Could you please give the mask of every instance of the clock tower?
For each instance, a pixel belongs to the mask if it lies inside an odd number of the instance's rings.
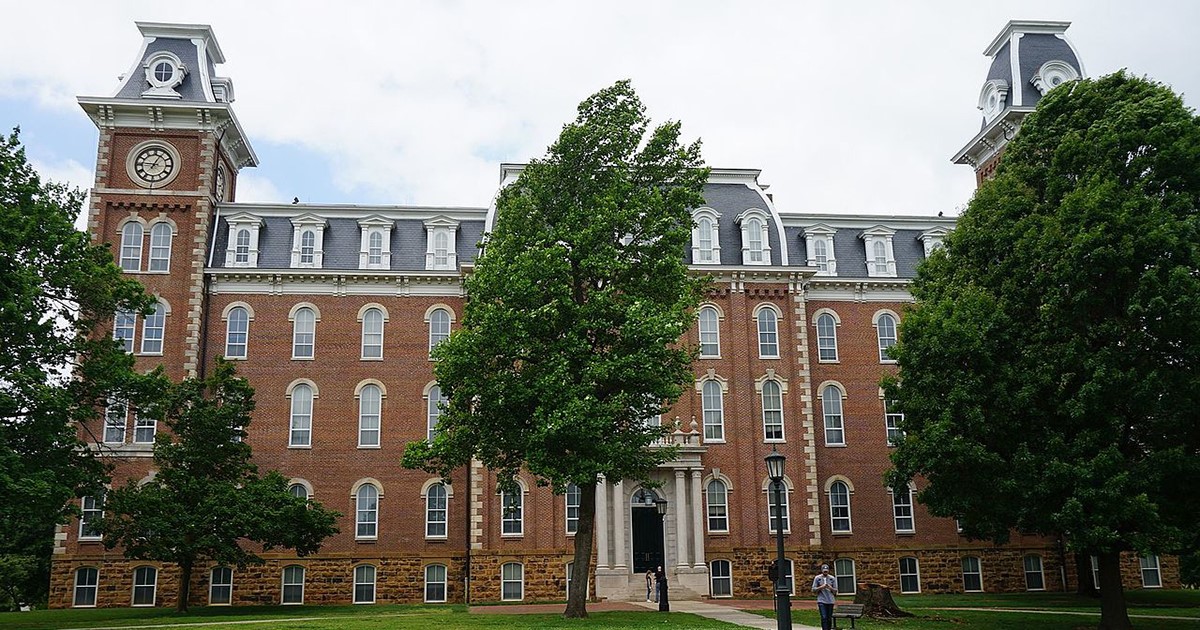
[[[216,69],[225,59],[210,26],[137,22],[143,38],[141,48],[113,94],[107,97],[81,97],[77,100],[99,130],[95,188],[91,191],[88,227],[95,240],[110,243],[119,265],[159,299],[159,310],[149,316],[117,314],[113,332],[137,358],[140,370],[162,364],[174,380],[202,373],[206,299],[204,275],[218,204],[234,201],[239,170],[258,161],[232,109],[234,94],[231,79],[217,76]]]

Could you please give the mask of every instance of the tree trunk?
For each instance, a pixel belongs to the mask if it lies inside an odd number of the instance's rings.
[[[1100,630],[1132,630],[1132,625],[1128,615],[1123,590],[1120,567],[1120,553],[1116,551],[1109,551],[1098,555],[1099,568],[1101,611]]]
[[[914,615],[900,609],[893,599],[889,589],[885,586],[875,583],[860,583],[853,603],[864,605],[864,616],[871,617],[885,617],[889,618],[902,617],[910,617]]]
[[[569,618],[587,618],[586,603],[589,593],[590,562],[592,553],[595,523],[596,481],[580,486],[581,496],[580,501],[578,527],[574,537],[575,550],[572,570],[572,581],[564,617]]]
[[[193,566],[191,561],[184,561],[179,564],[179,568],[180,572],[177,604],[175,610],[179,613],[186,613],[188,610],[188,604],[190,597],[190,583]]]
[[[1081,596],[1096,597],[1098,594],[1091,569],[1090,558],[1090,552],[1079,551],[1074,554],[1076,568],[1077,584],[1077,594]]]

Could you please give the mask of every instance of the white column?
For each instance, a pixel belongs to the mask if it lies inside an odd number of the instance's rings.
[[[676,470],[674,490],[675,498],[675,510],[677,566],[686,568],[689,564],[686,557],[687,535],[687,525],[688,521],[685,503],[684,479],[685,475],[684,470]]]
[[[610,520],[608,516],[608,484],[602,475],[598,480],[596,487],[596,501],[595,526],[597,550],[597,569],[605,569],[609,567],[608,544],[608,524]]]
[[[705,507],[701,495],[702,471],[694,468],[691,472],[691,508],[693,519],[692,523],[693,545],[693,566],[697,567],[706,566],[704,547],[704,517]]]
[[[625,524],[627,519],[626,515],[628,504],[624,496],[623,481],[618,481],[613,484],[614,495],[613,501],[614,561],[614,568],[619,570],[628,569],[627,554],[625,540]]]

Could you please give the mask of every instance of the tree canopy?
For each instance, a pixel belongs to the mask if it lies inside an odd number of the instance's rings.
[[[403,463],[447,476],[476,457],[507,485],[522,470],[560,492],[570,483],[580,487],[582,497],[574,566],[577,575],[588,575],[592,545],[595,487],[599,477],[645,479],[655,466],[675,456],[671,448],[647,448],[668,431],[657,419],[692,380],[692,351],[679,339],[691,327],[703,282],[689,275],[683,253],[693,225],[689,208],[700,206],[708,171],[702,164],[699,143],[681,144],[679,122],[668,122],[650,130],[644,107],[628,81],[621,81],[581,102],[575,122],[566,125],[544,158],[531,161],[497,199],[493,228],[466,283],[467,301],[461,328],[434,349],[435,374],[448,400],[432,442],[409,443]],[[566,615],[584,616],[585,589],[574,589]]]
[[[181,572],[176,610],[187,610],[191,571],[198,563],[206,561],[239,568],[263,562],[250,546],[293,548],[300,556],[318,552],[324,539],[338,531],[333,523],[339,515],[306,498],[291,496],[285,479],[277,470],[261,475],[251,460],[251,448],[245,439],[254,404],[252,388],[245,379],[236,376],[233,364],[220,359],[209,377],[172,383],[158,369],[134,387],[132,398],[139,416],[163,422],[169,431],[156,434],[153,454],[156,473],[144,483],[133,479],[107,493],[104,516],[96,523],[108,549],[121,546],[127,558],[177,563]]]
[[[77,504],[71,500],[103,482],[104,468],[78,438],[76,423],[95,418],[108,390],[132,372],[132,359],[107,337],[92,335],[98,324],[110,322],[115,310],[142,311],[150,303],[137,282],[124,278],[107,246],[92,244],[87,234],[75,229],[74,222],[83,205],[84,193],[56,183],[43,182],[26,158],[16,130],[8,137],[0,136],[0,336],[5,342],[0,357],[0,497],[0,608],[40,601],[46,596],[55,527],[68,519]]]
[[[919,496],[935,515],[960,517],[965,534],[1004,542],[1012,529],[1062,537],[1070,549],[1100,556],[1101,628],[1129,628],[1120,585],[1119,552],[1177,553],[1196,545],[1200,524],[1200,497],[1193,487],[1200,476],[1200,135],[1200,121],[1167,86],[1119,73],[1063,85],[1044,96],[1007,148],[994,179],[982,184],[942,248],[921,266],[912,290],[917,302],[904,319],[898,347],[899,380],[887,386],[905,415],[906,438],[895,452],[889,482],[896,488],[918,474],[929,481]]]

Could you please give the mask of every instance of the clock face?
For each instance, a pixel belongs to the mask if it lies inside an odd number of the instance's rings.
[[[134,171],[139,179],[152,184],[162,182],[174,174],[176,166],[173,155],[164,148],[156,146],[151,146],[138,153],[134,160]]]
[[[219,166],[216,174],[215,191],[216,197],[218,201],[225,201],[226,187],[226,173],[223,166]]]

